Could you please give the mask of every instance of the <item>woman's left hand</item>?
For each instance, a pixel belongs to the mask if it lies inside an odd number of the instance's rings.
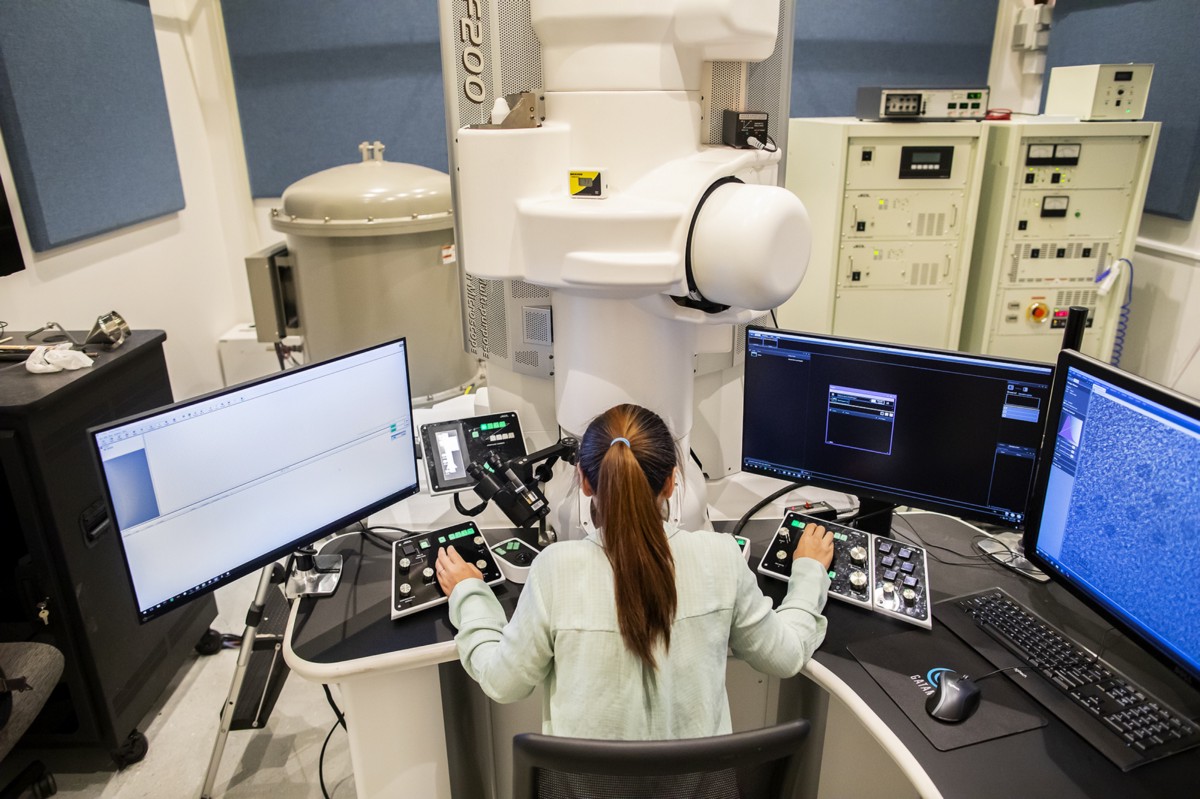
[[[445,595],[449,597],[455,586],[461,581],[472,578],[484,579],[482,574],[474,565],[463,560],[453,547],[439,548],[435,571],[438,582]]]

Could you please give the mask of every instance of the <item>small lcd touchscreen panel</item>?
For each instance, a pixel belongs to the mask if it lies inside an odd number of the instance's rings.
[[[423,453],[431,494],[451,493],[472,488],[477,481],[469,474],[468,467],[473,461],[480,461],[490,453],[495,453],[503,462],[527,454],[518,418],[516,412],[505,412],[456,420],[426,424],[420,428]]]

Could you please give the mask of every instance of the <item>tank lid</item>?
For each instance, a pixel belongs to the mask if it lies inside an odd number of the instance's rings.
[[[331,168],[300,179],[283,191],[282,208],[271,208],[271,225],[276,230],[311,236],[362,236],[393,235],[448,229],[453,225],[450,179],[445,173],[418,165],[383,161],[384,144],[377,142],[360,144],[361,162]]]

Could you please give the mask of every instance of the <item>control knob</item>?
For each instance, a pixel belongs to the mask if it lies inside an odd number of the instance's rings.
[[[402,574],[408,574],[412,566],[411,560],[407,557],[402,557],[397,563],[397,569]]]
[[[917,594],[915,590],[911,588],[906,588],[902,591],[901,595],[904,605],[911,608],[916,602]]]
[[[430,567],[425,567],[422,572],[422,576],[423,580],[426,584],[434,582],[434,569]]]
[[[487,561],[481,558],[475,562],[476,567],[482,572],[486,570],[488,565]]]
[[[788,556],[788,552],[783,549],[779,549],[775,554],[776,559],[782,562],[787,560]]]
[[[863,571],[855,570],[849,576],[849,582],[853,590],[857,592],[862,592],[866,589],[868,581],[867,575]]]
[[[397,591],[401,599],[409,597],[412,593],[412,586],[408,583],[403,583],[398,587]]]
[[[887,581],[882,588],[884,601],[887,603],[892,603],[895,599],[895,585]]]
[[[476,536],[472,539],[475,546],[479,547],[483,547],[485,544],[485,539],[481,536]]]
[[[857,566],[861,566],[866,563],[867,556],[867,552],[865,548],[861,546],[854,546],[849,551],[849,553],[852,563]]]

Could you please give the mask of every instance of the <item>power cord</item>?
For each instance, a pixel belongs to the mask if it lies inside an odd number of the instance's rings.
[[[749,509],[739,520],[730,534],[735,536],[739,535],[752,516],[772,502],[782,496],[792,491],[805,486],[806,484],[802,482],[796,482],[787,485],[761,500]]]
[[[776,144],[770,135],[766,134],[767,143],[760,142],[756,137],[752,136],[747,137],[746,142],[752,147],[758,150],[770,153],[777,152],[778,148]]]
[[[325,783],[324,774],[324,759],[327,747],[335,730],[340,726],[345,730],[348,730],[344,715],[337,705],[327,684],[322,685],[327,701],[334,712],[336,719],[325,739],[319,757],[318,769],[320,786],[324,799],[330,799]]]
[[[1127,285],[1127,292],[1125,300],[1120,308],[1110,363],[1114,366],[1118,366],[1122,355],[1131,312],[1132,290],[1134,274],[1134,268],[1132,262],[1126,258],[1120,258],[1115,262],[1127,264],[1130,273]],[[1101,281],[1108,273],[1107,271],[1101,277]]]

